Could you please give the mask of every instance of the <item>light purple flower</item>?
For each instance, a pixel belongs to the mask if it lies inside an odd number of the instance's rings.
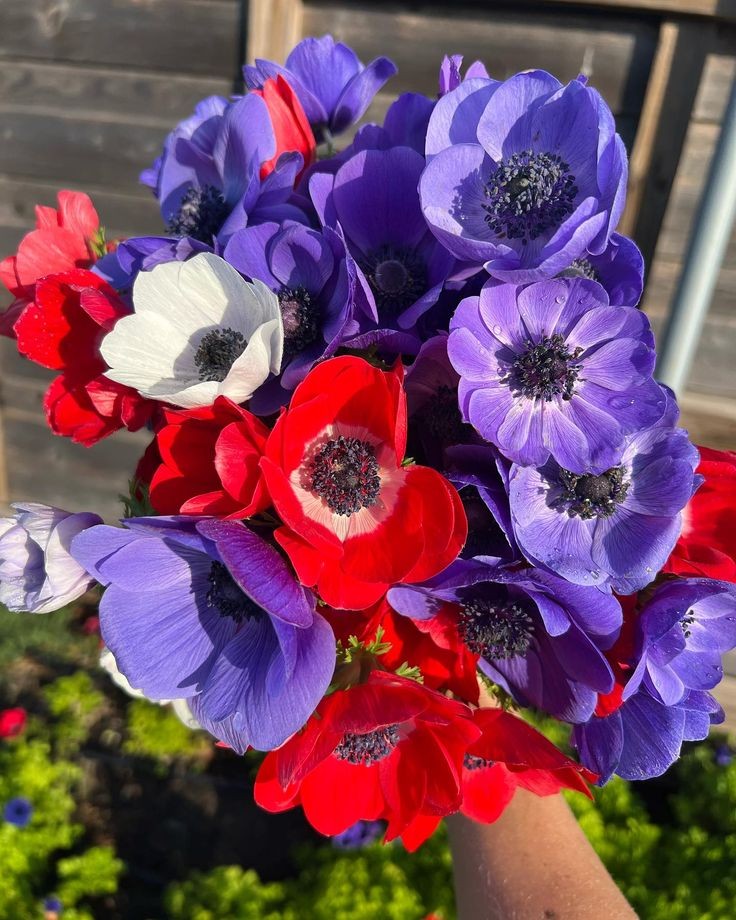
[[[358,121],[387,80],[397,72],[396,64],[382,56],[364,66],[351,48],[325,34],[322,38],[306,37],[291,51],[283,67],[268,60],[256,59],[255,65],[246,65],[243,70],[246,87],[259,90],[267,79],[282,75],[294,90],[306,114],[318,142],[324,139],[325,133],[336,136]]]
[[[426,152],[429,161],[421,179],[420,190],[423,212],[434,233],[459,259],[484,264],[489,273],[503,280],[521,283],[552,277],[589,252],[595,255],[603,252],[623,210],[627,175],[626,153],[610,110],[598,93],[579,79],[565,85],[541,70],[518,74],[501,83],[481,78],[467,80],[439,100],[429,124]]]
[[[641,252],[632,240],[617,233],[613,233],[605,250],[598,255],[589,254],[577,259],[569,266],[559,273],[559,277],[585,277],[596,281],[604,287],[608,295],[610,304],[633,307],[639,303],[643,291],[644,263]]]
[[[248,407],[256,413],[266,415],[276,411],[288,401],[290,393],[304,377],[317,360],[333,355],[344,338],[357,332],[357,324],[353,319],[356,273],[355,265],[340,235],[328,226],[319,231],[291,222],[283,224],[266,223],[235,232],[224,252],[225,259],[246,277],[260,280],[278,295],[284,327],[284,353],[280,374],[260,387]]]
[[[447,603],[458,605],[458,631],[469,649],[480,656],[481,670],[510,693],[523,705],[532,705],[558,718],[571,722],[585,722],[593,715],[598,693],[610,693],[614,684],[613,673],[602,652],[613,644],[622,621],[621,607],[616,599],[593,588],[574,586],[555,576],[533,570],[513,571],[483,557],[470,560],[458,560],[439,575],[421,585],[401,585],[389,589],[388,601],[397,612],[418,620],[431,619]]]
[[[79,565],[70,553],[71,542],[78,533],[102,522],[101,518],[95,514],[85,512],[73,513],[38,503],[12,503],[16,512],[14,516],[0,519],[0,601],[10,610],[16,612],[46,613],[58,610],[83,595],[93,583],[86,570]]]
[[[693,578],[664,582],[647,601],[636,620],[638,638],[637,665],[624,688],[623,699],[629,699],[642,684],[651,695],[665,705],[673,705],[680,702],[692,690],[700,691],[713,689],[723,678],[722,655],[736,646],[736,585],[711,579]]]
[[[490,79],[485,66],[481,61],[476,61],[469,66],[464,77],[461,74],[463,55],[445,55],[440,68],[439,83],[439,97],[443,96],[455,89],[465,80],[480,78]]]
[[[284,558],[273,547],[238,522],[176,517],[126,519],[124,529],[102,525],[88,530],[74,541],[73,554],[106,588],[100,607],[101,634],[123,675],[150,699],[187,699],[196,721],[239,753],[251,746],[264,751],[278,746],[305,723],[329,684],[335,665],[335,641],[328,623],[315,610],[315,596],[296,582]]]
[[[665,394],[652,378],[654,362],[653,338],[646,315],[632,307],[610,306],[604,289],[593,280],[564,278],[516,286],[488,280],[478,296],[462,301],[450,324],[449,357],[460,377],[459,398],[464,418],[515,463],[541,466],[550,457],[572,472],[602,472],[618,461],[625,436],[658,422],[665,409]]]
[[[540,468],[513,466],[510,475],[510,501],[516,539],[527,558],[578,584],[593,584],[628,595],[649,584],[668,558],[682,528],[681,512],[702,480],[693,473],[700,457],[683,429],[674,428],[678,412],[673,399],[664,417],[656,426],[630,437],[617,463],[602,473],[573,473],[551,460]]]
[[[679,757],[683,741],[703,740],[707,737],[711,725],[723,722],[724,712],[711,694],[704,691],[690,691],[685,698],[675,705],[667,706],[651,696],[644,687],[640,687],[620,708],[605,716],[594,716],[587,723],[574,726],[572,739],[582,764],[599,775],[598,785],[605,785],[614,773],[627,780],[644,780],[663,775]]]

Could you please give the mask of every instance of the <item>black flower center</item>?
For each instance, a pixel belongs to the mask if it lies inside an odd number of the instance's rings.
[[[236,359],[244,352],[247,344],[245,338],[241,333],[229,328],[212,330],[205,334],[201,340],[194,357],[194,362],[199,371],[199,377],[201,381],[211,381],[222,382],[226,377]]]
[[[571,399],[581,366],[574,363],[583,350],[578,348],[571,352],[560,333],[550,336],[544,336],[535,344],[530,341],[526,342],[526,351],[516,359],[511,368],[510,381],[512,387],[522,395],[528,398],[549,401],[556,396],[560,396],[565,400]]]
[[[509,596],[505,598],[471,597],[463,601],[459,617],[459,630],[463,640],[472,653],[488,659],[506,659],[525,654],[529,649],[534,631],[534,622],[527,602]]]
[[[284,333],[284,356],[287,360],[303,350],[317,339],[320,331],[321,312],[318,304],[302,285],[295,288],[284,287],[279,291],[278,296],[283,323]]]
[[[221,191],[212,186],[206,185],[201,188],[192,187],[188,189],[183,198],[178,212],[170,219],[166,229],[169,234],[176,236],[187,236],[205,243],[210,243],[220,230],[228,214],[228,208]]]
[[[422,432],[427,434],[445,444],[455,444],[467,439],[467,433],[473,427],[463,422],[458,402],[458,394],[456,389],[442,384],[437,390],[433,397],[426,403],[418,413],[415,420],[421,426]]]
[[[370,766],[389,756],[399,741],[398,725],[389,725],[364,734],[346,733],[333,752],[338,759],[357,765]]]
[[[614,467],[601,474],[576,474],[566,470],[560,470],[560,479],[563,490],[561,501],[567,505],[566,509],[569,516],[577,516],[584,519],[612,516],[619,504],[625,500],[630,485],[625,479],[625,471],[623,467]]]
[[[569,267],[559,273],[557,277],[564,278],[585,278],[600,283],[601,279],[599,273],[588,259],[581,258],[573,261]]]
[[[380,489],[379,468],[373,446],[369,443],[353,437],[340,436],[326,442],[316,453],[310,465],[311,481],[308,488],[326,501],[332,513],[349,516],[365,507],[375,505]]]
[[[463,763],[464,768],[471,771],[488,768],[494,765],[495,761],[487,759],[466,753],[464,756]]]
[[[410,247],[384,246],[374,252],[360,264],[374,295],[379,313],[394,317],[412,304],[426,291],[427,281],[427,269],[423,259]]]
[[[489,177],[485,187],[485,195],[487,202],[483,204],[488,225],[497,235],[511,239],[519,239],[525,245],[549,230],[558,227],[572,210],[578,190],[568,164],[557,154],[539,153],[526,150],[502,159]]]
[[[209,587],[206,597],[207,605],[217,610],[222,617],[228,617],[240,623],[244,620],[260,617],[264,614],[264,610],[245,594],[233,578],[226,566],[218,561],[213,561],[208,577]]]

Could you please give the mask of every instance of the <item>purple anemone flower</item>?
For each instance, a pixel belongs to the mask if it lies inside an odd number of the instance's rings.
[[[577,259],[569,266],[559,273],[559,277],[583,277],[591,279],[601,284],[607,292],[610,304],[633,307],[639,303],[643,291],[644,265],[643,256],[633,240],[617,233],[613,233],[605,250],[597,256],[589,254]]]
[[[385,830],[384,822],[377,820],[359,820],[344,831],[331,838],[331,842],[334,848],[351,850],[360,849],[369,845],[379,838]]]
[[[722,655],[736,646],[736,586],[727,582],[693,578],[664,582],[644,605],[637,620],[638,643],[637,665],[624,688],[623,699],[629,699],[642,684],[650,695],[665,705],[673,705],[681,701],[691,690],[701,691],[713,689],[723,678]]]
[[[579,79],[565,85],[541,70],[518,74],[501,83],[481,78],[467,80],[439,100],[429,124],[426,152],[429,162],[421,178],[420,191],[424,214],[435,235],[460,259],[484,264],[488,272],[499,279],[521,283],[552,277],[589,252],[595,255],[603,252],[623,210],[627,175],[626,153],[610,110],[598,93]]]
[[[720,724],[724,719],[724,712],[711,694],[705,691],[691,691],[677,704],[668,707],[654,698],[642,687],[619,708],[603,717],[595,716],[585,723],[574,727],[572,740],[583,766],[599,774],[598,785],[605,785],[614,773],[627,780],[644,780],[663,775],[679,757],[683,741],[705,740],[712,724]]]
[[[3,817],[6,822],[20,828],[25,828],[31,821],[34,811],[32,803],[26,797],[16,797],[9,800],[5,805],[3,811]]]
[[[331,356],[346,336],[357,331],[357,324],[352,320],[355,285],[355,265],[338,233],[327,226],[319,231],[292,222],[285,224],[266,223],[235,232],[224,252],[225,259],[248,278],[260,280],[278,294],[284,329],[284,354],[280,375],[264,384],[256,393],[250,405],[252,411],[266,415],[276,411],[289,400],[289,395],[317,360]]]
[[[106,587],[100,607],[100,631],[120,670],[132,686],[153,700],[187,699],[198,723],[241,754],[250,746],[264,751],[278,746],[305,723],[325,691],[334,671],[335,647],[331,628],[315,610],[315,596],[296,582],[285,560],[276,550],[242,524],[236,522],[178,517],[126,519],[124,529],[102,525],[84,532],[74,543],[73,556]]]
[[[0,602],[13,612],[47,613],[58,610],[83,595],[93,583],[85,569],[76,563],[69,551],[73,538],[84,530],[101,523],[101,518],[96,514],[84,512],[73,513],[38,503],[14,503],[15,516],[0,519]]]
[[[577,473],[605,471],[617,461],[626,435],[655,424],[665,412],[665,394],[651,376],[655,357],[651,330],[646,316],[634,307],[610,306],[604,288],[588,279],[556,279],[518,287],[490,280],[483,287],[479,297],[463,300],[451,321],[448,349],[451,362],[460,375],[459,398],[464,418],[516,464],[541,466],[550,456],[566,469]]]
[[[532,705],[562,720],[575,723],[588,721],[595,709],[598,693],[609,693],[614,685],[613,673],[602,651],[613,644],[622,621],[621,607],[616,599],[593,588],[574,586],[555,576],[532,570],[512,571],[481,557],[471,560],[458,560],[439,575],[421,585],[401,585],[388,590],[388,601],[397,612],[418,620],[431,619],[446,604],[458,605],[458,631],[469,649],[480,656],[479,666],[484,673],[514,696],[523,705]]]
[[[655,427],[630,437],[618,461],[604,473],[574,473],[551,460],[540,468],[513,466],[509,478],[511,511],[517,540],[527,558],[578,584],[593,584],[628,595],[648,585],[664,564],[676,542],[682,526],[681,512],[702,480],[694,474],[700,457],[683,429],[673,428],[678,413],[673,399],[663,419]]]
[[[490,79],[489,75],[484,64],[480,61],[476,61],[468,67],[464,77],[461,74],[463,55],[445,55],[440,68],[439,81],[439,96],[441,97],[454,90],[465,80],[480,78]]]
[[[246,87],[259,90],[267,79],[282,75],[294,90],[306,114],[318,142],[324,140],[326,136],[339,134],[358,121],[387,80],[397,72],[396,65],[386,57],[378,57],[366,66],[362,64],[353,50],[341,42],[336,42],[330,35],[305,38],[291,51],[283,67],[268,60],[256,59],[255,65],[246,65],[243,70]]]
[[[166,138],[163,153],[151,168],[141,173],[141,181],[153,189],[159,201],[167,232],[173,237],[187,237],[211,245],[215,236],[225,242],[236,229],[264,220],[303,219],[299,208],[289,203],[296,177],[303,165],[300,154],[285,154],[279,158],[274,170],[261,182],[260,167],[276,154],[276,140],[267,105],[259,96],[250,94],[230,103],[218,96],[205,99],[197,105],[194,115],[179,124]]]
[[[161,263],[175,261],[184,261],[202,252],[213,252],[212,246],[190,237],[147,236],[130,238],[121,242],[113,252],[109,253],[95,263],[92,270],[106,281],[121,294],[130,295],[136,277],[142,271],[149,271]]]
[[[445,453],[446,465],[443,473],[458,489],[468,520],[468,536],[462,552],[462,557],[483,556],[493,556],[501,559],[506,563],[523,561],[513,531],[508,492],[510,463],[492,446],[481,444],[467,444],[448,448]]]
[[[341,165],[335,174],[315,173],[309,181],[310,194],[323,225],[342,228],[349,251],[359,267],[356,305],[360,312],[361,333],[349,341],[352,348],[363,348],[380,341],[393,351],[417,354],[421,343],[414,330],[417,321],[436,301],[456,262],[430,233],[423,218],[416,189],[425,159],[409,146],[388,148],[361,150]]]

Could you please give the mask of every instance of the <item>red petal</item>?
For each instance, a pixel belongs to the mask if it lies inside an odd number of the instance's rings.
[[[474,820],[483,823],[491,823],[498,819],[513,798],[517,785],[516,774],[512,774],[503,764],[497,763],[492,766],[472,770],[464,769],[462,775],[462,791],[463,799],[461,809],[462,813]]]
[[[305,815],[313,828],[326,835],[334,835],[340,833],[360,820],[374,820],[380,817],[385,807],[378,777],[379,770],[376,766],[369,767],[350,764],[331,755],[306,777],[301,787],[301,800]]]

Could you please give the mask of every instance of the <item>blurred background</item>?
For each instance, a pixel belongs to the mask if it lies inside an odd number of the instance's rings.
[[[671,306],[736,71],[736,0],[436,0],[432,3],[335,0],[0,0],[0,257],[11,253],[33,224],[35,204],[53,205],[59,187],[89,192],[110,238],[161,232],[159,212],[150,192],[137,184],[138,173],[157,156],[166,133],[204,96],[239,92],[241,64],[256,57],[281,61],[301,37],[329,32],[353,47],[364,62],[386,54],[400,67],[364,119],[379,122],[392,98],[406,89],[435,95],[439,63],[445,53],[463,53],[468,63],[481,58],[496,79],[532,67],[547,69],[565,82],[584,72],[612,107],[630,156],[629,198],[620,231],[635,238],[649,266],[643,306],[659,332]],[[167,711],[123,696],[96,667],[94,609],[81,605],[53,621],[0,616],[0,706],[23,705],[33,715],[23,735],[0,747],[0,805],[13,796],[37,796],[36,815],[23,839],[14,826],[0,824],[0,920],[54,915],[59,905],[43,897],[62,889],[66,917],[281,918],[411,918],[452,916],[449,859],[442,836],[412,859],[396,848],[341,852],[320,843],[296,816],[267,817],[254,808],[243,763],[212,749]],[[583,825],[643,918],[726,920],[736,915],[736,767],[725,735],[692,749],[667,779],[632,788],[615,781],[594,805],[577,804]],[[119,435],[87,451],[49,433],[40,404],[51,374],[21,358],[4,339],[0,344],[0,501],[31,499],[116,518],[132,471],[148,440],[144,433]],[[681,401],[684,422],[697,444],[736,449],[736,240],[731,239]],[[732,727],[736,727],[736,677],[718,688]]]

